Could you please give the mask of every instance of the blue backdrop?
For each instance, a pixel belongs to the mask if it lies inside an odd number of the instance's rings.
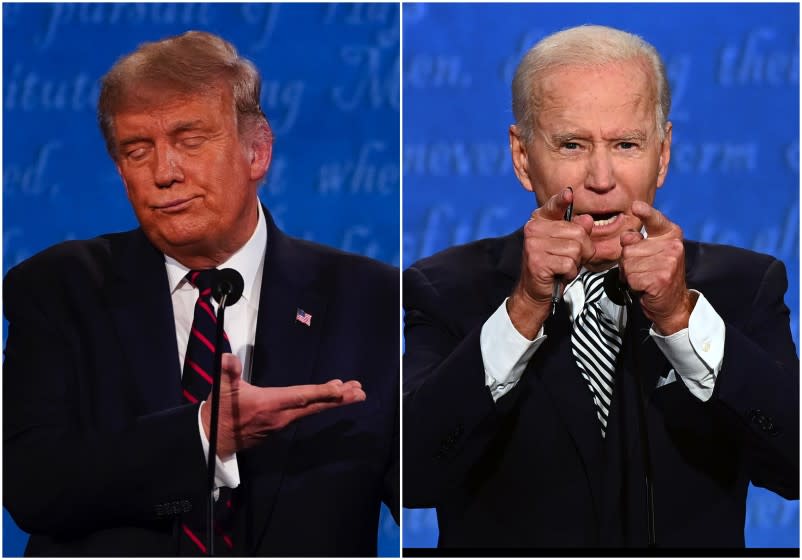
[[[799,7],[792,4],[566,4],[404,4],[403,9],[403,152],[404,266],[453,244],[509,233],[524,224],[533,208],[532,195],[521,188],[511,169],[506,129],[512,122],[510,83],[516,65],[525,51],[546,34],[584,23],[606,24],[639,34],[656,46],[665,59],[673,93],[674,142],[667,184],[657,194],[656,206],[682,227],[687,238],[736,245],[772,254],[787,263],[790,285],[785,299],[792,311],[793,334],[798,349],[799,266]],[[750,489],[745,533],[748,546],[799,546],[799,504],[758,488]],[[402,524],[404,547],[435,546],[437,536],[436,516],[432,510],[405,510]]]
[[[272,168],[260,195],[281,228],[288,233],[373,257],[399,266],[399,78],[399,6],[394,4],[324,5],[224,4],[3,4],[3,271],[44,248],[66,239],[84,238],[135,227],[136,223],[113,165],[107,155],[94,119],[99,79],[118,57],[134,49],[139,43],[196,28],[217,33],[234,43],[242,54],[254,61],[263,74],[262,105],[275,134]],[[400,530],[384,508],[380,525],[380,554],[398,556]],[[21,555],[26,539],[4,510],[3,556]]]

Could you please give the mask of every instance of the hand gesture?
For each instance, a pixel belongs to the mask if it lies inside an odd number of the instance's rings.
[[[641,293],[640,304],[646,317],[652,321],[657,331],[664,335],[672,334],[688,326],[689,317],[696,300],[687,289],[685,281],[685,260],[682,230],[661,213],[643,201],[634,201],[631,207],[632,213],[641,220],[649,237],[645,238],[640,232],[625,232],[621,236],[622,253],[620,263],[621,272],[631,290]]]
[[[223,354],[222,360],[217,456],[225,458],[240,450],[256,446],[273,432],[281,429],[297,419],[328,409],[364,401],[366,396],[359,382],[354,380],[345,382],[335,379],[324,384],[281,387],[257,387],[241,379],[242,367],[239,359],[234,354]],[[208,438],[210,431],[211,404],[202,406],[201,421]]]
[[[584,263],[591,259],[596,252],[590,238],[593,226],[592,217],[588,215],[576,216],[570,223],[564,220],[565,213],[574,196],[573,190],[569,187],[552,197],[542,206],[535,211],[524,228],[524,241],[521,272],[518,282],[508,302],[507,310],[513,324],[520,333],[530,340],[534,338],[550,312],[553,284],[556,277],[563,282],[563,286],[575,278]]]

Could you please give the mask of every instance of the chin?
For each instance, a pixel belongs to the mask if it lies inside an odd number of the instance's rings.
[[[153,243],[160,247],[190,247],[194,245],[203,245],[209,237],[209,229],[205,228],[183,228],[179,229],[172,229],[165,231],[155,230],[153,235],[146,233]]]

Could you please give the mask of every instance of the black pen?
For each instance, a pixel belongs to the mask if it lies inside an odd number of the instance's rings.
[[[554,316],[556,312],[556,307],[560,300],[560,296],[561,276],[555,276],[553,284],[552,299],[552,316]],[[565,213],[564,218],[565,221],[570,222],[572,219],[573,207],[573,200],[568,206]],[[566,187],[572,190],[571,187]]]

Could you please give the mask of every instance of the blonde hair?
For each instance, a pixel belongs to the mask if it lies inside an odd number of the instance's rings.
[[[133,52],[120,58],[102,79],[97,114],[98,122],[109,152],[114,159],[116,150],[113,126],[113,116],[126,104],[148,87],[179,94],[202,94],[226,85],[230,87],[236,111],[239,129],[241,133],[246,125],[261,121],[269,126],[260,106],[261,78],[253,63],[239,55],[233,45],[220,37],[206,32],[190,31],[180,35],[153,42],[143,43]]]

